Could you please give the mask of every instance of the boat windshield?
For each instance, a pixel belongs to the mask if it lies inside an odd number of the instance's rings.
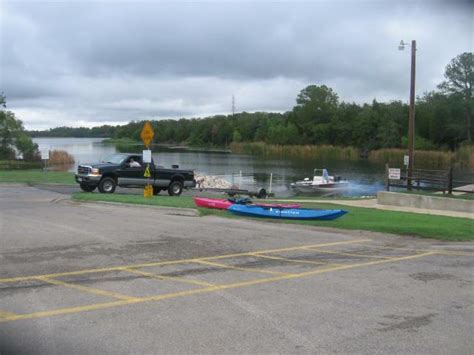
[[[324,177],[329,175],[327,171],[327,169],[314,169],[314,171],[313,176]]]

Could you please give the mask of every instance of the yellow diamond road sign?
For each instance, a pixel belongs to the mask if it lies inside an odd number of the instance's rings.
[[[144,126],[141,132],[140,136],[145,146],[148,147],[153,139],[154,135],[154,131],[151,124],[147,121]]]

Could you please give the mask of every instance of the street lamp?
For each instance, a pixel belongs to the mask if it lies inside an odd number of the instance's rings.
[[[410,191],[412,186],[412,181],[414,161],[414,145],[415,111],[415,82],[416,60],[416,41],[412,39],[411,46],[411,70],[410,93],[409,122],[408,137],[408,150],[409,156],[407,178],[407,187]],[[401,40],[398,49],[403,50],[408,44]]]

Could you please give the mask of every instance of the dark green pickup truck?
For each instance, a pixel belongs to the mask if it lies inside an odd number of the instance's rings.
[[[193,170],[171,169],[156,167],[153,161],[150,165],[150,178],[144,177],[146,166],[143,162],[141,154],[115,154],[107,158],[105,162],[93,164],[82,164],[78,166],[78,170],[75,179],[83,191],[92,192],[97,188],[102,193],[113,193],[117,186],[131,188],[142,188],[149,183],[153,186],[153,193],[156,194],[163,190],[167,190],[169,195],[173,196],[177,196],[181,194],[184,188],[196,187],[196,183]]]

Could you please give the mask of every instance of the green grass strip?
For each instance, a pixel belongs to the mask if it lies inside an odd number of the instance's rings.
[[[335,221],[306,221],[251,218],[250,219],[269,221],[277,223],[286,223],[337,228],[351,230],[364,230],[376,232],[424,237],[447,241],[465,241],[474,240],[474,220],[470,219],[403,212],[344,206],[331,204],[302,203],[303,207],[325,209],[343,209],[350,212]],[[138,195],[112,194],[86,193],[74,193],[73,199],[81,201],[102,201],[184,208],[196,208],[190,196],[173,197],[161,195],[148,198]],[[199,208],[200,215],[214,215],[229,218],[246,218],[236,216],[227,211]]]
[[[65,172],[51,171],[45,172],[36,168],[35,170],[0,170],[0,183],[22,183],[35,184],[46,183],[68,184],[75,185],[74,177],[74,173]]]
[[[122,203],[142,205],[182,208],[196,208],[191,196],[181,196],[177,197],[164,195],[145,198],[141,195],[119,194],[121,193],[107,194],[78,192],[72,194],[72,199],[80,201],[100,201]]]

